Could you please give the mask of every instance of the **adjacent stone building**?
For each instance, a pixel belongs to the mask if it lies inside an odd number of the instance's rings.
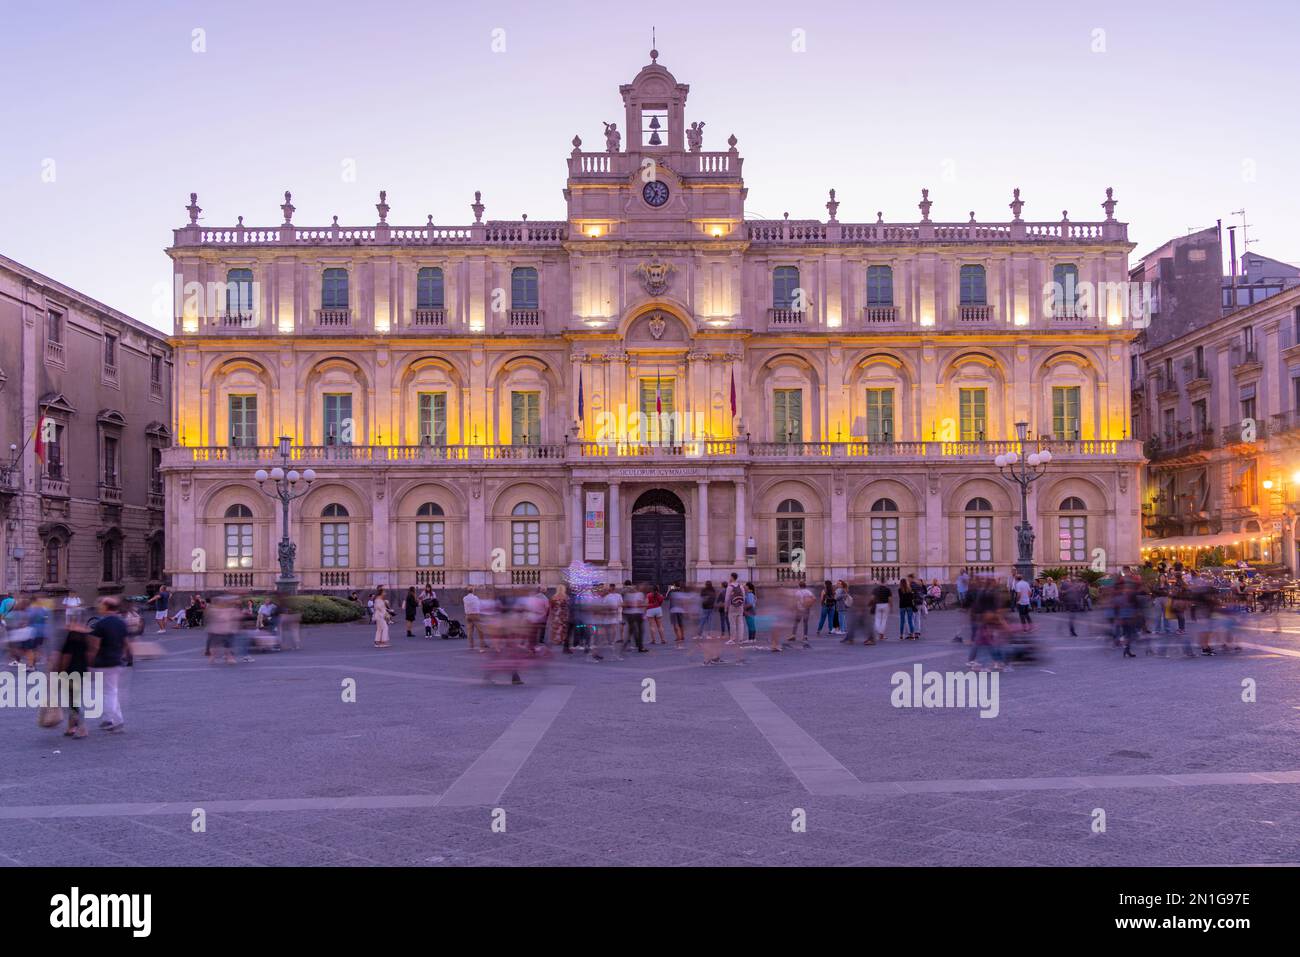
[[[0,255],[0,545],[4,559],[0,574],[0,592],[78,593],[88,604],[99,594],[141,594],[163,582],[165,556],[163,485],[160,469],[163,450],[171,444],[171,351],[164,334],[21,264]]]
[[[304,589],[348,589],[380,584],[553,584],[572,560],[595,563],[612,579],[715,580],[735,570],[765,582],[800,576],[894,579],[909,572],[951,580],[963,566],[1005,571],[1014,560],[1020,493],[997,473],[993,458],[1016,447],[1014,422],[1027,421],[1031,448],[1051,448],[1055,460],[1029,498],[1039,564],[1133,563],[1138,557],[1140,445],[1129,437],[1131,325],[1121,303],[1080,299],[1081,291],[1125,287],[1131,245],[1108,190],[1103,220],[1028,222],[1017,190],[1005,222],[933,221],[926,191],[916,221],[841,222],[832,189],[825,219],[746,220],[742,158],[733,135],[719,151],[703,149],[704,123],[685,121],[688,89],[651,56],[652,62],[621,88],[623,122],[604,124],[602,148],[590,152],[575,135],[567,160],[566,219],[552,222],[484,220],[486,201],[476,192],[472,224],[393,226],[383,192],[373,226],[299,226],[287,192],[278,226],[200,226],[197,198],[169,248],[177,283],[175,447],[165,453],[168,567],[178,588],[271,588],[276,576],[281,506],[261,493],[253,473],[277,465],[280,436],[291,444],[287,468],[315,471],[314,485],[293,504],[291,529]]]

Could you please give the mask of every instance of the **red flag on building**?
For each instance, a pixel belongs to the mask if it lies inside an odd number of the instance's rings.
[[[658,415],[662,414],[662,401],[659,369],[656,369],[656,414]]]
[[[34,452],[37,460],[44,466],[46,452],[42,426],[45,418],[38,416],[36,427],[34,431]]]
[[[737,415],[737,401],[734,371],[734,367],[731,372],[730,391],[730,402],[731,414],[733,418]]]

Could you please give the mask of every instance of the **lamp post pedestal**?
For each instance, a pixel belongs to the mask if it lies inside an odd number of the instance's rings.
[[[296,548],[289,535],[289,507],[293,500],[307,494],[315,476],[313,469],[306,469],[300,476],[298,472],[289,468],[291,438],[283,435],[280,439],[280,454],[284,465],[269,471],[259,469],[254,478],[262,492],[269,497],[280,501],[282,508],[282,535],[277,547],[277,557],[280,573],[276,580],[276,591],[279,596],[289,596],[297,594],[300,582],[294,571]],[[301,477],[307,487],[295,492],[294,487]],[[268,481],[272,487],[267,487]]]
[[[1032,581],[1034,577],[1033,549],[1035,536],[1028,509],[1028,491],[1031,484],[1043,476],[1047,465],[1052,459],[1050,450],[1026,454],[1027,423],[1017,421],[1015,425],[1019,449],[997,456],[995,463],[1002,475],[1018,485],[1021,492],[1021,522],[1016,526],[1017,538],[1017,553],[1016,572],[1024,581]]]

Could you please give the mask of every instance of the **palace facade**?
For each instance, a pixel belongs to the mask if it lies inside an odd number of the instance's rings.
[[[733,135],[722,151],[703,150],[703,124],[685,122],[688,87],[653,60],[622,87],[623,123],[606,124],[601,151],[585,151],[576,135],[567,162],[565,221],[487,221],[477,192],[470,226],[391,226],[382,192],[374,226],[297,226],[287,192],[279,226],[201,226],[195,197],[171,247],[177,290],[174,448],[165,452],[168,566],[176,588],[271,588],[276,576],[281,504],[260,493],[253,472],[278,464],[279,437],[289,437],[289,468],[315,471],[315,482],[292,506],[291,530],[303,589],[363,588],[376,584],[553,584],[574,559],[606,567],[610,580],[715,580],[735,570],[764,582],[799,576],[893,579],[911,572],[950,580],[965,565],[1006,571],[1015,559],[1020,490],[999,475],[993,457],[1016,448],[1014,422],[1028,422],[1029,448],[1051,448],[1053,461],[1028,498],[1041,565],[1126,564],[1138,560],[1141,448],[1129,437],[1131,324],[1115,302],[1087,307],[1076,289],[1124,287],[1131,247],[1109,191],[1098,221],[1026,222],[1017,190],[1008,222],[934,222],[924,191],[918,221],[843,223],[832,190],[826,220],[746,220],[742,160]],[[1054,281],[1067,293],[1044,297]]]

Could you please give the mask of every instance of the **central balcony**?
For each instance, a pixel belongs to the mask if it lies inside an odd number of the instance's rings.
[[[316,326],[320,329],[326,330],[341,329],[350,330],[352,326],[352,313],[350,308],[323,308],[316,311]]]
[[[666,443],[568,441],[563,443],[516,445],[490,445],[294,446],[289,457],[293,466],[318,468],[383,465],[397,468],[473,464],[511,464],[588,466],[605,462],[681,462],[689,459],[744,464],[790,463],[800,467],[814,461],[837,464],[868,460],[893,464],[959,462],[986,465],[991,470],[994,457],[1020,448],[1016,440],[871,442],[862,440],[811,442],[757,442],[742,438],[699,438]],[[274,446],[188,447],[169,448],[163,452],[163,467],[172,469],[199,466],[247,470],[281,461]],[[1057,462],[1142,461],[1141,443],[1135,440],[1044,440],[1026,442],[1026,451],[1049,449]]]

